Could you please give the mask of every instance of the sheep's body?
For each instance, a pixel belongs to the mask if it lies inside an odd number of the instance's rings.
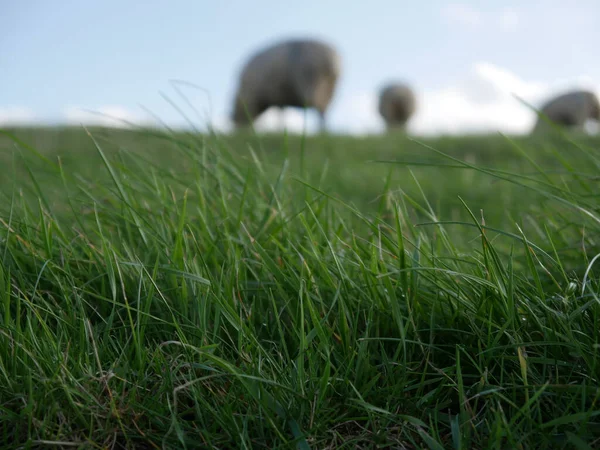
[[[282,42],[268,47],[253,55],[242,69],[233,112],[233,121],[239,126],[248,124],[270,107],[299,107],[314,108],[319,112],[321,128],[325,128],[325,114],[332,98],[341,69],[340,57],[334,48],[327,44],[316,40],[302,40],[296,39]]]
[[[550,121],[565,127],[582,130],[587,120],[591,119],[600,120],[600,104],[598,98],[594,93],[584,90],[578,90],[565,93],[554,98],[544,104],[540,110]],[[534,132],[541,131],[547,128],[547,124],[542,117],[539,117],[534,128]]]
[[[416,110],[416,99],[414,93],[410,87],[404,84],[398,83],[386,85],[381,91],[379,98],[379,112],[386,124],[387,128],[399,128],[403,129]]]

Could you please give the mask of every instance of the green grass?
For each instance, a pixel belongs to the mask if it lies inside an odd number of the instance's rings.
[[[0,184],[0,447],[5,448],[377,448],[595,448],[600,435],[599,344],[599,280],[594,258],[600,252],[599,139],[591,137],[511,138],[500,136],[445,138],[416,142],[398,134],[372,137],[251,135],[221,136],[104,130],[60,129],[16,129],[0,135],[0,161],[4,169]]]

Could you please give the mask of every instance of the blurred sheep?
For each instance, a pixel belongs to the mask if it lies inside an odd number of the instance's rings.
[[[407,123],[414,113],[416,109],[416,98],[411,88],[405,84],[399,83],[393,83],[383,87],[380,93],[379,100],[379,113],[383,118],[388,129],[397,128],[404,129]]]
[[[336,50],[327,43],[311,39],[291,39],[273,45],[263,49],[252,55],[243,68],[239,80],[232,117],[236,126],[244,126],[255,120],[258,116],[272,106],[281,108],[288,107],[314,108],[318,111],[321,131],[325,129],[325,117],[327,109],[333,96],[341,68],[341,59]]]
[[[600,122],[600,103],[597,96],[593,92],[585,90],[577,90],[562,94],[548,101],[540,108],[540,112],[546,116],[551,122],[569,128],[583,130],[587,120],[592,119]],[[543,117],[539,117],[532,132],[538,132],[547,129],[548,125]]]

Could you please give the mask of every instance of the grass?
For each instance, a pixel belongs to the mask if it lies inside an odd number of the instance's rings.
[[[599,252],[600,206],[597,194],[600,140],[591,137],[513,138],[500,136],[445,138],[416,142],[400,135],[371,137],[251,135],[222,136],[94,129],[15,129],[1,134],[0,227],[0,441],[2,448],[451,448],[596,448],[600,431],[598,272],[594,263]]]

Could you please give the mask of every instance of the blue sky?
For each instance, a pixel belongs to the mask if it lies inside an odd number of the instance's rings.
[[[409,82],[417,92],[420,106],[409,127],[417,133],[456,132],[487,130],[523,131],[530,126],[533,114],[509,96],[514,92],[535,104],[555,92],[577,85],[600,89],[600,61],[597,50],[600,39],[600,2],[594,0],[559,1],[417,2],[371,0],[367,2],[308,0],[301,2],[266,1],[156,1],[25,0],[2,2],[0,9],[0,84],[5,87],[0,98],[0,122],[74,123],[106,120],[84,111],[93,110],[139,122],[150,119],[144,107],[169,124],[180,125],[184,121],[162,96],[162,92],[188,112],[187,104],[179,98],[168,80],[177,79],[194,83],[209,91],[212,105],[211,121],[225,128],[240,66],[253,51],[278,39],[293,36],[311,36],[325,38],[339,49],[343,60],[343,71],[328,119],[335,130],[359,133],[381,131],[382,123],[375,110],[377,90],[386,80],[399,79]],[[200,91],[187,88],[186,95],[202,112],[208,112],[208,98]],[[285,113],[285,124],[292,129],[302,128],[303,113],[292,109]],[[280,124],[277,114],[270,111],[259,122],[266,130]],[[309,126],[314,125],[314,116],[309,114]]]

